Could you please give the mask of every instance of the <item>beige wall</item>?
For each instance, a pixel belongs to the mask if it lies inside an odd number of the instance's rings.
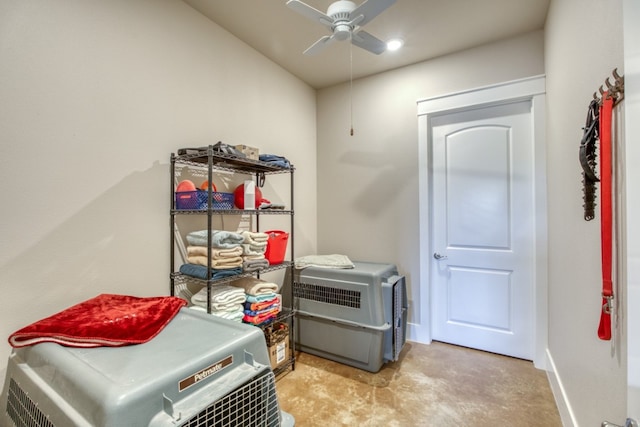
[[[355,81],[353,87],[354,136],[350,136],[349,85],[342,85],[320,90],[318,94],[318,248],[320,253],[343,253],[356,260],[394,263],[407,278],[410,302],[409,321],[416,324],[424,307],[420,307],[418,240],[418,137],[417,100],[544,73],[542,30],[521,36]]]
[[[599,258],[597,226],[581,220],[580,174],[576,154],[588,99],[614,67],[622,68],[620,1],[552,0],[547,29],[353,82],[354,136],[349,136],[350,108],[348,84],[320,90],[316,93],[181,2],[172,0],[58,0],[54,2],[0,0],[0,194],[3,204],[0,226],[0,336],[6,337],[21,326],[99,293],[124,293],[142,296],[168,293],[169,153],[182,146],[206,145],[220,140],[259,146],[263,151],[284,154],[296,164],[296,254],[345,253],[354,259],[395,263],[408,278],[412,305],[409,321],[418,319],[419,290],[413,285],[418,276],[418,161],[416,100],[539,74],[547,74],[549,218],[549,351],[561,382],[577,426],[598,425],[604,419],[624,419],[624,362],[620,347],[612,358],[610,345],[596,340]],[[10,349],[5,340],[0,351],[0,361],[7,358]]]
[[[604,419],[621,420],[625,418],[625,339],[619,339],[615,344],[613,357],[611,345],[598,340],[596,334],[599,304],[599,230],[596,224],[582,221],[582,197],[577,150],[588,103],[592,94],[616,66],[622,71],[622,26],[621,2],[553,0],[545,31],[530,34],[355,81],[353,87],[353,116],[355,135],[349,136],[350,120],[349,85],[342,85],[320,90],[318,96],[318,249],[320,253],[345,253],[353,259],[395,263],[408,279],[411,303],[410,322],[417,322],[422,308],[417,305],[421,289],[416,289],[418,274],[418,180],[416,100],[539,74],[547,74],[547,146],[549,246],[549,355],[561,388],[555,389],[565,423],[578,426],[599,425]]]
[[[316,251],[316,104],[315,91],[180,1],[174,0],[58,0],[51,2],[24,0],[0,0],[0,198],[3,202],[0,225],[0,361],[6,361],[10,350],[5,338],[22,326],[101,293],[122,293],[140,296],[165,295],[169,293],[169,155],[181,146],[201,146],[221,141],[258,146],[262,152],[286,155],[296,166],[296,249],[310,254]],[[279,187],[264,195],[277,200],[288,188]],[[6,362],[0,362],[0,377],[4,377]]]
[[[599,212],[596,220],[589,222],[583,220],[581,172],[577,156],[588,104],[593,94],[617,66],[619,72],[624,72],[622,37],[622,2],[593,0],[553,0],[547,18],[545,33],[545,57],[547,80],[547,146],[549,230],[549,353],[555,363],[558,378],[565,390],[568,408],[573,414],[573,422],[580,426],[594,426],[606,419],[620,423],[626,418],[625,409],[626,337],[617,337],[613,344],[599,340],[596,335],[601,302]]]

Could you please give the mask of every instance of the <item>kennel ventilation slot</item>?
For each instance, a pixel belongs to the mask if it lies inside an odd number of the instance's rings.
[[[361,293],[356,291],[309,283],[303,283],[297,282],[294,287],[294,297],[325,303],[354,308],[361,308]]]
[[[6,411],[17,427],[55,427],[55,425],[48,420],[48,418],[29,397],[19,386],[13,379],[10,379],[8,394],[7,406]]]

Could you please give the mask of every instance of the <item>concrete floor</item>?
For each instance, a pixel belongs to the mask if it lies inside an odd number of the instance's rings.
[[[333,426],[399,427],[424,426],[518,427],[535,426],[546,427],[563,426],[545,372],[535,368],[531,362],[437,342],[427,345],[407,342],[398,361],[385,364],[377,374],[369,372],[304,353],[297,353],[295,369],[277,378],[276,387],[281,409],[295,416],[296,427]]]

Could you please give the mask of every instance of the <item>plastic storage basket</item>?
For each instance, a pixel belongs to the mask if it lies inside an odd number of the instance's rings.
[[[265,254],[265,258],[268,260],[270,265],[283,263],[286,252],[289,234],[283,231],[277,230],[264,231],[270,236],[267,241],[267,245]]]
[[[208,191],[187,191],[185,192],[175,192],[176,209],[183,210],[206,210],[208,203]],[[212,194],[212,208],[218,210],[234,209],[234,193],[214,192]]]

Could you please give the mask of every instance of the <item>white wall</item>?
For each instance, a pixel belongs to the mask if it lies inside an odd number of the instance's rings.
[[[573,413],[573,423],[580,426],[599,425],[605,419],[619,422],[625,419],[625,395],[626,338],[620,336],[613,344],[598,340],[597,332],[601,302],[600,238],[599,211],[596,220],[589,222],[583,221],[581,170],[578,160],[578,149],[589,103],[593,94],[616,67],[623,73],[622,18],[621,1],[579,0],[552,0],[545,27],[545,59],[547,79],[547,114],[549,237],[549,353],[555,365],[558,378],[564,389],[569,410]]]
[[[552,0],[545,31],[530,34],[355,81],[353,87],[354,136],[349,136],[349,85],[341,85],[321,90],[318,94],[318,247],[319,253],[345,253],[353,259],[395,263],[407,277],[410,290],[410,322],[417,322],[420,316],[418,279],[418,180],[416,100],[539,74],[547,74],[547,153],[549,224],[549,354],[564,394],[557,394],[566,425],[587,426],[598,425],[604,420],[623,420],[626,401],[625,340],[619,337],[614,347],[597,339],[600,299],[600,272],[599,229],[597,222],[587,223],[582,218],[581,177],[577,154],[588,103],[593,93],[616,66],[623,73],[621,1],[605,2],[597,0]]]
[[[626,206],[627,228],[626,233],[627,255],[627,272],[628,288],[626,306],[626,319],[628,343],[627,374],[628,389],[627,393],[627,416],[640,420],[640,313],[638,309],[640,305],[640,221],[628,220],[640,217],[640,193],[637,186],[640,185],[640,167],[627,167]],[[625,81],[625,108],[626,152],[627,166],[635,164],[632,159],[640,159],[640,146],[637,142],[640,135],[640,123],[637,119],[640,115],[640,28],[637,24],[640,20],[640,3],[635,0],[623,0]]]
[[[100,293],[121,293],[139,296],[165,295],[169,294],[169,156],[180,147],[208,145],[219,141],[257,146],[262,152],[286,155],[296,166],[296,249],[310,254],[316,251],[316,122],[315,91],[235,38],[179,0],[57,0],[53,3],[31,0],[0,0],[0,198],[2,205],[0,228],[0,337],[0,361],[7,359],[10,349],[6,339],[14,330]],[[6,362],[0,362],[0,376],[4,378]],[[278,197],[283,188],[273,188],[274,196]]]
[[[521,36],[355,81],[353,87],[354,136],[349,136],[349,85],[341,85],[321,90],[318,94],[318,248],[320,253],[343,253],[356,260],[394,263],[407,278],[410,299],[409,322],[420,323],[420,305],[418,241],[418,137],[417,100],[544,73],[543,54],[543,32],[539,31]]]
[[[31,0],[0,0],[0,197],[3,203],[0,225],[0,336],[101,292],[148,296],[168,293],[169,153],[183,146],[205,145],[220,140],[259,146],[263,152],[283,153],[296,164],[296,254],[344,252],[354,259],[396,263],[408,279],[412,301],[411,322],[419,318],[419,289],[412,288],[412,278],[418,278],[418,181],[416,100],[542,73],[547,75],[549,218],[550,351],[576,421],[579,426],[598,425],[603,419],[624,420],[624,359],[595,336],[599,298],[599,259],[597,225],[583,222],[577,149],[589,97],[615,67],[622,68],[620,0],[553,0],[545,32],[536,32],[353,82],[354,136],[349,136],[349,86],[341,85],[319,91],[317,107],[318,179],[316,184],[316,103],[314,91],[222,30],[179,0],[59,0],[50,3]],[[10,349],[5,340],[0,351],[0,360],[7,359]]]

